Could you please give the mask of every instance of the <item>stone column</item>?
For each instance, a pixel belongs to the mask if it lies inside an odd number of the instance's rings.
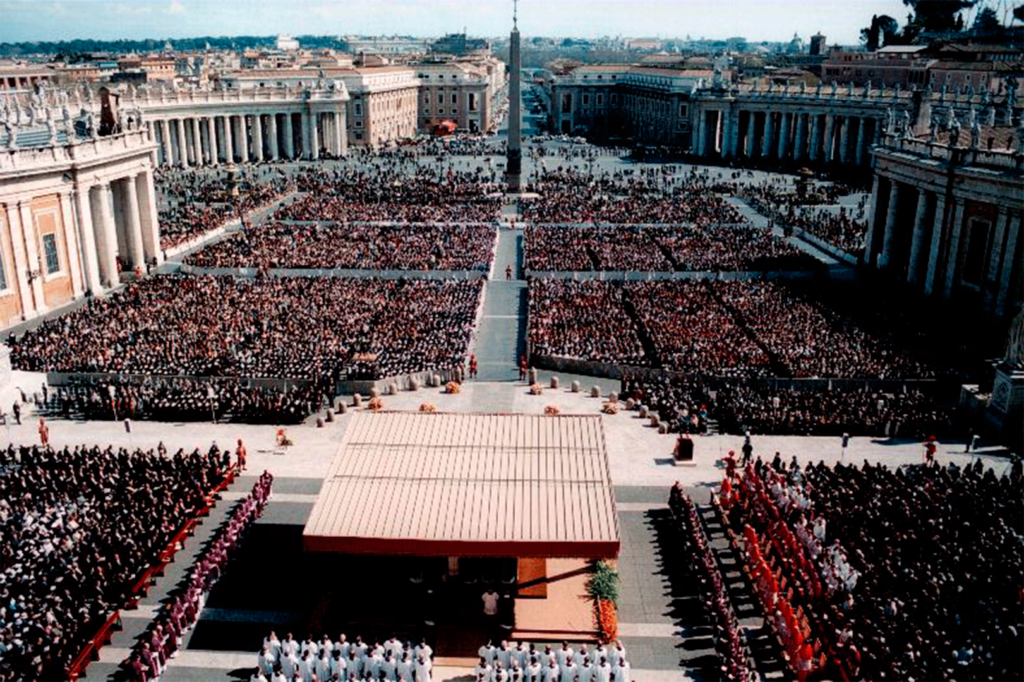
[[[783,111],[780,115],[780,130],[777,151],[778,158],[781,160],[788,157],[789,149],[790,120],[793,115]]]
[[[160,264],[164,262],[164,256],[160,241],[157,207],[153,175],[152,172],[142,172],[135,177],[134,187],[130,188],[137,197],[139,211],[142,245],[146,262]]]
[[[25,260],[28,270],[36,274],[29,282],[32,295],[32,303],[34,312],[41,313],[47,309],[42,287],[43,269],[42,256],[39,252],[38,241],[33,216],[31,212],[31,206],[29,201],[19,201],[18,204],[25,250]]]
[[[1006,246],[1003,252],[1002,264],[995,311],[996,316],[1001,317],[1006,311],[1006,300],[1009,293],[1017,243],[1021,226],[1021,215],[1019,214],[1009,219],[1007,225],[1009,230],[1006,241]]]
[[[320,146],[320,137],[318,125],[319,119],[319,114],[316,112],[311,112],[309,117],[310,131],[310,144],[311,158],[315,160],[319,158]]]
[[[874,235],[876,230],[878,198],[880,185],[880,176],[876,173],[873,177],[873,182],[867,214],[868,220],[868,229],[865,235],[864,242],[864,250],[861,256],[861,262],[865,264],[871,264],[873,261],[873,251]]]
[[[957,200],[952,213],[953,219],[950,229],[950,238],[945,270],[944,284],[942,294],[943,299],[948,299],[958,272],[959,251],[965,201]]]
[[[755,156],[755,149],[754,145],[755,139],[755,111],[750,111],[748,115],[747,136],[745,143],[746,150],[746,158],[751,159]]]
[[[237,141],[242,163],[248,163],[251,159],[248,115],[241,115],[237,117],[238,125],[238,134]]]
[[[277,113],[272,113],[268,115],[268,123],[269,151],[270,158],[276,161],[279,157],[278,130],[277,125]]]
[[[68,269],[72,284],[72,290],[74,298],[79,298],[83,291],[83,275],[81,265],[80,247],[78,233],[75,228],[76,218],[71,202],[71,191],[60,193],[63,232],[68,260]]]
[[[145,261],[139,203],[136,190],[137,174],[130,176],[123,181],[123,202],[124,230],[127,253],[127,258],[129,265],[132,269],[139,268],[145,269]]]
[[[173,148],[167,119],[159,121],[161,137],[161,147],[163,155],[163,160],[162,162],[164,166],[171,166],[174,164],[173,153]]]
[[[819,139],[819,122],[820,116],[816,113],[810,114],[809,128],[810,128],[807,154],[810,161],[816,161],[818,157]]]
[[[762,140],[762,158],[768,159],[772,156],[773,142],[773,132],[772,111],[765,111],[765,117],[764,132]]]
[[[995,229],[990,252],[987,280],[989,282],[996,282],[999,278],[999,268],[1001,261],[1003,241],[1006,235],[1006,230],[1009,218],[1008,209],[1006,206],[998,206],[998,217],[995,225]]]
[[[338,147],[340,156],[347,156],[347,146],[348,142],[347,133],[347,111],[343,102],[340,107],[336,110],[335,115],[337,125]]]
[[[117,254],[116,232],[112,212],[112,197],[111,188],[109,182],[104,182],[97,187],[96,200],[93,204],[94,214],[94,225],[96,233],[101,280],[109,289],[115,286],[119,283],[116,258]]]
[[[945,194],[937,194],[929,246],[929,252],[924,289],[926,295],[932,295],[938,266],[938,260],[945,220],[946,198]]]
[[[225,162],[229,164],[234,163],[234,144],[233,139],[234,137],[232,128],[233,121],[231,116],[224,116],[222,119],[222,125],[225,155]]]
[[[900,183],[893,179],[891,182],[886,218],[882,249],[877,262],[878,268],[887,268],[890,262],[896,222],[900,192]]]
[[[794,114],[796,124],[794,148],[793,153],[793,158],[798,161],[803,159],[806,145],[807,113]]]
[[[707,113],[704,109],[699,109],[697,125],[697,136],[696,153],[698,157],[704,157],[706,150],[706,137],[707,139],[706,128]]]
[[[290,160],[295,159],[294,146],[294,141],[292,117],[291,111],[284,114],[283,123],[284,147],[285,157]]]
[[[718,112],[717,116],[718,122],[716,129],[721,131],[720,142],[720,156],[724,159],[731,158],[731,152],[730,143],[732,136],[733,125],[728,111],[723,110]]]
[[[844,165],[848,164],[850,118],[848,116],[844,116],[842,122],[840,132],[840,145],[839,154],[840,162]]]
[[[862,117],[858,119],[858,127],[855,151],[855,164],[858,166],[862,166],[864,162],[866,148],[865,150],[865,127],[868,119]]]
[[[98,257],[92,217],[92,207],[90,197],[91,187],[79,188],[75,195],[81,246],[84,265],[83,279],[85,288],[93,295],[102,294]]]
[[[834,140],[834,133],[835,117],[830,113],[826,114],[824,134],[822,144],[822,161],[827,164],[832,163],[834,156],[833,146]]]
[[[262,162],[264,159],[262,121],[262,115],[258,113],[252,116],[253,157],[256,162]]]
[[[216,117],[208,117],[205,119],[207,125],[209,146],[210,150],[210,159],[211,165],[215,166],[219,165],[219,156],[220,152],[217,132]]]
[[[25,250],[25,228],[22,222],[21,214],[14,202],[6,203],[6,218],[11,237],[12,247],[12,258],[14,266],[17,291],[21,303],[23,320],[34,316],[36,311],[32,288],[28,276],[29,267]]]
[[[177,119],[178,151],[178,159],[179,165],[183,168],[189,168],[186,135],[185,130],[184,119]],[[107,185],[107,190],[109,193],[109,185]]]
[[[925,222],[927,210],[928,194],[925,189],[918,189],[918,197],[913,228],[910,254],[908,263],[907,278],[908,283],[914,284],[919,280],[920,256],[923,245],[925,230]],[[864,119],[860,119],[862,125]]]
[[[194,147],[194,157],[197,165],[204,165],[204,159],[202,147],[202,139],[199,121],[199,119],[193,116],[192,121],[192,131]]]

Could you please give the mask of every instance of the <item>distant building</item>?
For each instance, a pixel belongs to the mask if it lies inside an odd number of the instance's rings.
[[[468,38],[465,33],[447,34],[430,45],[430,52],[437,54],[447,54],[456,56],[483,55],[489,54],[491,50],[490,44],[485,39]]]
[[[363,36],[345,36],[338,38],[344,50],[353,54],[381,54],[385,55],[422,54],[428,51],[428,41],[408,36],[371,37]]]
[[[491,131],[497,124],[495,117],[498,97],[505,83],[505,65],[492,56],[450,61],[426,61],[410,65],[415,71],[420,84],[419,91],[419,112],[418,127],[421,132],[431,133],[440,125],[447,121],[453,122],[457,130],[473,133]]]
[[[300,46],[297,40],[286,34],[277,35],[276,42],[276,49],[283,51],[297,51]]]
[[[824,55],[826,51],[826,36],[820,33],[811,36],[810,42],[810,55],[815,56]]]
[[[864,85],[870,82],[874,85],[897,86],[908,88],[912,85],[922,87],[927,84],[929,59],[925,56],[926,46],[887,46],[874,52],[850,51],[837,49],[832,51],[822,66],[821,79],[826,83]]]
[[[7,61],[0,61],[0,92],[18,92],[29,91],[38,83],[46,83],[52,81],[56,74],[55,70],[49,66],[36,64],[26,64]]]

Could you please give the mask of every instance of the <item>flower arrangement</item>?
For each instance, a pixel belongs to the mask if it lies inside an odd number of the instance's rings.
[[[598,601],[596,607],[598,627],[600,633],[601,641],[605,643],[609,643],[614,641],[618,638],[617,623],[617,611],[614,602],[602,599]]]
[[[542,395],[543,388],[539,383],[535,383],[530,386],[529,391],[530,395]]]
[[[433,404],[429,403],[422,403],[419,408],[419,412],[424,413],[436,413],[436,408]]]
[[[454,381],[449,381],[445,387],[445,392],[452,395],[460,393],[460,386],[458,382]]]
[[[547,405],[544,410],[544,414],[548,416],[557,416],[560,414],[560,410],[557,406],[553,405]]]
[[[602,410],[603,414],[613,415],[617,414],[619,410],[619,404],[616,402],[608,402],[603,405]]]
[[[610,642],[617,639],[617,615],[616,604],[619,593],[619,576],[616,570],[606,561],[599,561],[593,568],[593,572],[586,585],[587,594],[594,602],[597,625],[603,642]]]
[[[370,399],[368,403],[368,409],[372,411],[377,411],[382,410],[384,406],[383,401],[379,396],[377,396]]]

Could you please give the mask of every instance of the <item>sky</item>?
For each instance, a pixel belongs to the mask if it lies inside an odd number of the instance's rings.
[[[0,43],[43,40],[176,38],[206,36],[290,34],[294,35],[399,34],[434,36],[466,29],[470,35],[489,37],[508,34],[513,0],[245,0],[0,0]],[[566,36],[592,38],[601,36],[722,38],[740,36],[755,42],[788,40],[796,32],[805,39],[820,30],[831,43],[854,44],[873,14],[889,14],[903,23],[908,11],[901,0],[519,0],[519,26],[524,36]]]

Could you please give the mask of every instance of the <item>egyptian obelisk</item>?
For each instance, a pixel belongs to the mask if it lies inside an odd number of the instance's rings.
[[[506,171],[507,193],[512,194],[519,194],[521,190],[522,157],[521,148],[521,78],[520,37],[517,25],[517,3],[514,4],[513,27],[510,38],[510,70],[509,103],[509,118],[507,152],[507,166]]]

